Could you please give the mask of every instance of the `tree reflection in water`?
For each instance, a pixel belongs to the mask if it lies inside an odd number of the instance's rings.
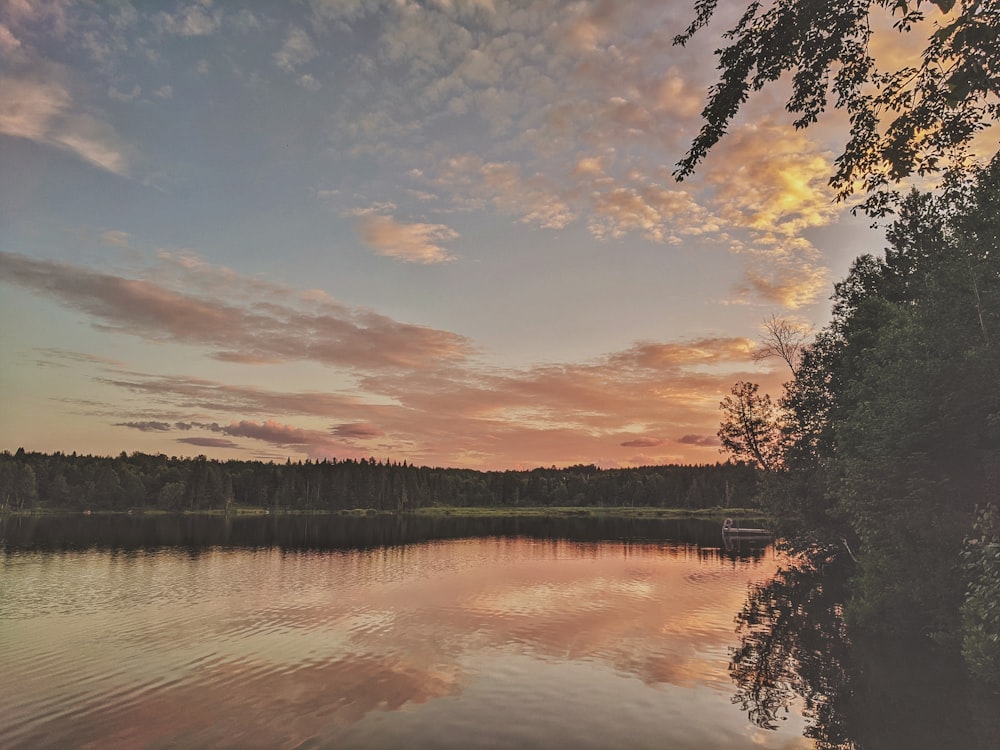
[[[730,671],[738,689],[732,701],[740,704],[754,724],[764,729],[774,729],[796,700],[800,698],[809,726],[806,735],[816,740],[819,748],[853,748],[844,730],[838,709],[849,683],[844,666],[847,662],[848,643],[838,588],[806,567],[783,568],[768,582],[751,586],[743,609],[736,618],[740,644],[732,653]]]
[[[768,582],[751,585],[743,609],[735,618],[741,643],[731,653],[730,672],[737,689],[733,698],[757,727],[774,730],[795,704],[809,723],[805,735],[814,740],[817,750],[879,750],[959,747],[969,750],[995,750],[1000,747],[1000,697],[968,681],[955,650],[935,646],[928,641],[901,638],[876,640],[866,633],[849,632],[843,616],[847,574],[837,563],[827,566],[802,565],[783,568]]]

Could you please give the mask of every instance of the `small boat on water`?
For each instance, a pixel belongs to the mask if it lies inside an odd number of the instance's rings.
[[[743,536],[748,537],[752,536],[763,537],[772,537],[774,533],[766,529],[758,528],[739,527],[734,525],[733,519],[728,518],[724,520],[722,531],[723,536]]]

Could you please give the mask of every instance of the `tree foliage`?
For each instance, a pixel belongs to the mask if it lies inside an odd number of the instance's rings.
[[[890,204],[890,184],[913,174],[961,170],[966,163],[971,139],[990,122],[1000,120],[1000,4],[995,0],[850,0],[820,3],[812,0],[776,0],[772,4],[754,0],[725,37],[729,45],[717,51],[721,79],[709,91],[703,126],[674,174],[680,179],[689,176],[726,131],[750,95],[788,74],[792,92],[786,104],[798,129],[812,125],[830,104],[848,113],[851,131],[831,181],[842,199],[859,187],[870,195],[865,208],[874,213],[884,213]],[[891,12],[896,31],[907,37],[920,29],[931,29],[918,65],[882,70],[872,52],[872,15]],[[716,11],[719,0],[697,0],[695,20],[673,42],[682,45],[709,23]]]
[[[973,534],[964,541],[963,561],[968,580],[967,595],[962,607],[963,629],[963,639],[962,650],[971,671],[983,680],[995,686],[1000,685],[1000,508],[989,503],[978,515]]]
[[[720,404],[723,414],[723,419],[717,434],[722,444],[722,449],[729,452],[739,460],[750,461],[765,472],[775,469],[779,461],[780,429],[776,408],[769,395],[759,393],[759,385],[741,380],[731,388],[731,393]]]
[[[867,254],[856,259],[846,279],[836,285],[831,322],[802,350],[800,364],[779,405],[783,428],[776,471],[766,476],[760,501],[778,520],[781,530],[805,548],[848,551],[857,558],[847,615],[852,623],[879,630],[915,631],[958,643],[964,631],[967,652],[988,663],[991,644],[1000,643],[1000,622],[985,602],[995,602],[996,546],[987,540],[983,519],[974,535],[975,508],[1000,492],[1000,156],[989,167],[976,170],[970,180],[936,196],[913,192],[900,203],[898,217],[888,233],[889,246],[882,258]],[[963,537],[977,541],[966,544],[963,568]]]
[[[57,510],[162,510],[174,512],[227,509],[231,504],[279,509],[345,510],[363,508],[393,512],[430,506],[626,506],[692,508],[726,507],[747,502],[756,495],[757,471],[748,465],[730,463],[696,466],[654,466],[625,469],[600,469],[593,465],[541,468],[528,471],[480,471],[426,467],[372,459],[326,460],[279,464],[256,461],[214,461],[205,457],[181,458],[136,453],[114,457],[32,453],[21,450],[14,455],[0,452],[0,511],[37,508]]]

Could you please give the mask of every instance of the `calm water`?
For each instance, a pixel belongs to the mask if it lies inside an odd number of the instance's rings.
[[[813,682],[844,690],[826,672],[844,677],[841,630],[834,622],[825,630],[834,641],[818,645],[813,664],[802,656],[771,662],[761,656],[808,643],[773,640],[767,624],[781,621],[784,592],[821,590],[775,574],[786,562],[770,548],[723,549],[715,524],[664,522],[399,520],[392,518],[152,519],[79,517],[72,519],[0,519],[4,543],[0,551],[0,747],[48,748],[563,748],[798,748],[854,746],[843,717],[829,715],[838,697],[815,695]],[[822,673],[814,679],[783,671],[791,663]],[[747,620],[736,619],[749,602],[761,610]],[[792,620],[805,608],[789,599]]]

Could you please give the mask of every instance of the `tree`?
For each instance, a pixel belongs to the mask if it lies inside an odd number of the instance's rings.
[[[0,509],[12,508],[19,510],[33,507],[38,496],[37,491],[36,474],[31,466],[20,460],[1,460],[0,465]],[[23,457],[23,451],[19,451],[18,456]],[[8,458],[10,454],[5,454],[4,459]]]
[[[729,452],[739,459],[750,460],[766,472],[776,468],[780,461],[780,425],[776,410],[769,395],[758,393],[759,385],[741,380],[732,387],[731,392],[720,404],[723,414],[723,419],[717,434],[722,443],[722,449]]]
[[[775,357],[783,361],[789,368],[793,376],[797,374],[803,350],[809,337],[809,331],[806,327],[775,315],[771,316],[763,321],[764,334],[757,349],[752,352],[753,361],[761,361]]]
[[[973,535],[966,539],[962,556],[966,575],[969,581],[966,598],[962,608],[963,630],[963,653],[972,672],[985,681],[995,685],[1000,684],[1000,603],[1000,511],[995,505],[989,504],[978,512]]]
[[[879,630],[931,634],[956,644],[970,627],[976,634],[967,650],[988,662],[988,644],[1000,638],[997,624],[980,605],[993,591],[987,570],[995,570],[995,560],[980,561],[961,569],[962,538],[971,534],[975,505],[995,497],[1000,473],[1000,157],[986,168],[974,170],[966,181],[938,194],[912,193],[900,202],[884,259],[867,254],[856,259],[847,278],[836,285],[831,322],[802,351],[796,374],[781,402],[784,438],[780,471],[766,477],[760,503],[771,513],[815,534],[808,545],[829,551],[845,540],[857,561],[847,613],[850,621]],[[960,616],[964,591],[967,603],[964,625]]]
[[[702,128],[674,173],[678,180],[690,175],[724,133],[750,95],[790,73],[792,92],[786,104],[798,129],[815,123],[832,98],[834,107],[845,110],[850,117],[850,134],[831,181],[841,199],[849,196],[858,184],[869,196],[864,208],[875,215],[887,212],[896,196],[887,186],[911,175],[963,170],[972,138],[991,122],[1000,119],[1000,6],[996,0],[850,0],[843,2],[815,2],[808,0],[778,0],[768,5],[755,0],[725,37],[730,45],[717,51],[721,80],[710,89]],[[905,36],[927,26],[923,7],[936,6],[930,15],[934,22],[919,65],[882,71],[871,54],[872,15],[879,11],[893,14],[895,30]],[[719,0],[696,0],[696,18],[683,33],[676,36],[673,44],[683,45],[713,18]]]

